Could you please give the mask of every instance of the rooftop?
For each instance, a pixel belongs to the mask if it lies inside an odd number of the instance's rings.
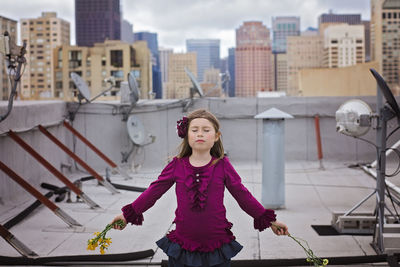
[[[359,168],[353,167],[360,163],[371,163],[375,158],[374,148],[364,142],[336,133],[334,113],[347,98],[343,97],[321,98],[296,98],[287,97],[270,99],[208,98],[196,100],[190,110],[202,107],[207,108],[217,116],[221,123],[225,149],[247,188],[261,201],[263,120],[256,120],[254,116],[274,107],[295,117],[285,121],[285,187],[285,208],[277,210],[278,219],[286,223],[292,235],[306,240],[317,256],[331,257],[377,255],[370,244],[372,240],[372,235],[343,235],[321,236],[310,226],[315,225],[331,225],[332,215],[336,212],[346,212],[375,189],[376,181]],[[181,100],[139,101],[131,113],[143,123],[146,135],[155,136],[155,141],[143,146],[134,146],[130,140],[122,114],[127,107],[116,102],[100,102],[79,106],[61,101],[37,102],[17,102],[9,117],[0,124],[0,160],[43,194],[49,192],[39,186],[43,182],[60,186],[64,185],[20,147],[7,133],[10,128],[71,181],[90,175],[37,129],[39,123],[100,174],[105,177],[107,164],[67,130],[62,123],[69,112],[77,112],[72,126],[130,175],[133,179],[127,180],[114,171],[110,175],[113,183],[146,188],[158,175],[169,157],[175,155],[179,140],[175,132],[175,122],[184,115]],[[72,193],[72,204],[64,201],[55,204],[80,223],[83,227],[70,228],[48,209],[41,207],[20,223],[9,229],[12,234],[41,257],[68,255],[91,255],[99,253],[86,250],[87,242],[93,232],[102,230],[120,210],[122,206],[133,201],[141,193],[119,189],[120,194],[112,194],[94,180],[84,181],[81,190],[102,208],[90,209],[85,203],[75,202],[76,198]],[[156,246],[155,242],[171,229],[176,205],[174,190],[170,189],[144,216],[144,226],[129,226],[123,231],[111,231],[109,235],[114,240],[106,254],[133,252],[152,249],[156,252],[153,257],[139,260],[135,263],[143,266],[156,264],[167,258]],[[242,211],[230,194],[226,191],[225,200],[228,220],[234,224],[232,230],[238,241],[245,247],[233,260],[285,259],[304,258],[305,254],[301,247],[288,237],[273,235],[270,230],[259,232],[253,229],[252,218]],[[0,224],[3,225],[35,200],[4,173],[0,171]],[[314,118],[317,114],[320,119],[324,169],[320,169],[315,138]],[[6,241],[0,239],[0,256],[21,256]],[[356,211],[373,213],[376,199],[372,197]],[[388,158],[388,173],[396,168],[397,161],[393,156]],[[375,110],[374,97],[364,97],[363,99]],[[375,142],[375,131],[371,130],[365,137],[369,141]],[[400,138],[395,134],[388,142],[390,146]],[[0,102],[0,114],[6,110],[6,102]],[[393,184],[399,184],[394,177],[389,179]],[[390,121],[389,130],[393,128],[395,121]]]

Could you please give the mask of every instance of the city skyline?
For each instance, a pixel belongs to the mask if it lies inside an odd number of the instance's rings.
[[[182,0],[163,1],[157,0],[150,0],[145,2],[121,0],[121,9],[123,18],[133,24],[133,32],[144,31],[156,32],[158,36],[159,46],[165,48],[173,48],[175,52],[185,52],[185,39],[198,38],[221,39],[221,57],[226,57],[228,53],[228,47],[235,47],[235,31],[243,21],[261,21],[271,30],[272,17],[283,16],[300,16],[301,30],[311,27],[317,27],[318,16],[331,10],[335,13],[348,14],[361,14],[363,20],[370,20],[370,0],[355,0],[351,1],[341,0],[313,0],[301,1],[297,0],[275,1],[263,1],[259,0],[245,1],[205,0],[198,3],[189,2]],[[43,11],[57,12],[57,17],[71,22],[71,44],[76,45],[75,35],[74,0],[62,1],[39,0],[28,2],[21,0],[14,0],[12,6],[3,5],[4,10],[0,15],[19,21],[24,18],[32,18],[39,17]]]

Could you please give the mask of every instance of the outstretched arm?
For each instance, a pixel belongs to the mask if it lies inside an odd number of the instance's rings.
[[[274,210],[270,209],[265,209],[260,203],[248,190],[242,183],[239,175],[230,163],[228,159],[224,158],[224,162],[225,184],[227,188],[232,195],[236,200],[241,208],[249,215],[254,218],[254,228],[262,231],[267,228],[271,226],[271,223],[276,221],[276,216]]]
[[[164,169],[159,176],[158,179],[151,183],[151,184],[133,203],[126,205],[121,209],[123,213],[119,215],[114,218],[113,222],[119,219],[123,220],[125,224],[129,223],[137,225],[141,225],[143,221],[143,213],[155,204],[156,201],[173,185],[175,181],[174,172],[177,159],[178,158],[174,158]],[[123,227],[116,226],[115,229],[119,229],[121,230],[125,228],[125,226]]]

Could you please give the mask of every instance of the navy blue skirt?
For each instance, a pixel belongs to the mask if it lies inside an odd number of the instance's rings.
[[[243,247],[238,242],[234,240],[211,252],[191,252],[182,248],[179,244],[170,241],[167,237],[164,237],[155,243],[168,255],[169,259],[169,267],[229,267],[231,258],[232,258],[240,252]]]

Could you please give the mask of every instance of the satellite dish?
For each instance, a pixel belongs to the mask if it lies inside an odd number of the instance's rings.
[[[398,121],[400,125],[400,109],[390,89],[387,84],[383,78],[375,69],[371,68],[370,70],[376,80],[381,91],[384,96],[390,107],[393,111],[398,120]]]
[[[186,73],[189,77],[193,85],[192,91],[193,89],[193,94],[196,93],[198,93],[200,97],[203,97],[204,95],[203,91],[199,83],[193,74],[185,67],[184,69]]]
[[[90,91],[86,83],[77,73],[73,72],[71,72],[71,78],[79,91],[79,92],[78,96],[79,100],[84,99],[88,102],[90,102]]]
[[[145,139],[145,131],[144,127],[142,123],[137,117],[132,115],[131,117],[130,115],[127,121],[127,126],[128,134],[133,143],[140,146],[144,144],[146,140]]]
[[[139,100],[140,94],[140,90],[135,76],[133,71],[132,71],[128,73],[128,83],[130,91],[130,100],[133,105]]]
[[[339,109],[336,112],[336,122],[337,120],[336,130],[340,133],[351,136],[356,137],[362,136],[368,132],[370,128],[370,119],[372,111],[368,104],[361,100],[356,99],[354,100],[350,100],[341,105]]]

